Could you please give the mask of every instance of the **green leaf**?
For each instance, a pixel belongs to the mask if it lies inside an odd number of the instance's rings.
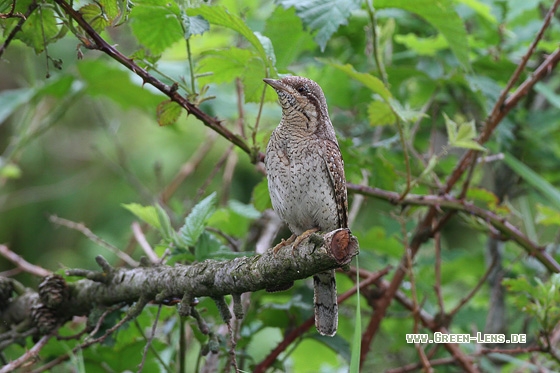
[[[191,16],[195,16],[199,15],[203,17],[210,23],[231,29],[243,35],[253,46],[256,49],[258,54],[270,69],[271,72],[275,70],[271,60],[269,59],[266,51],[259,39],[240,17],[232,14],[223,6],[217,6],[203,5],[199,7],[187,9],[187,13]]]
[[[285,8],[289,8],[293,6],[304,24],[312,31],[316,30],[318,31],[315,36],[315,40],[323,52],[325,50],[326,44],[331,37],[341,25],[346,25],[351,12],[361,7],[361,1],[357,0],[276,0],[280,4]]]
[[[96,1],[83,6],[79,10],[85,20],[98,32],[100,32],[110,25],[113,25],[114,20],[119,16],[120,12],[117,1],[113,0],[96,0]]]
[[[399,117],[402,121],[407,122],[412,122],[417,120],[423,117],[427,117],[426,114],[418,110],[413,110],[407,107],[403,107],[399,101],[391,97],[388,102],[394,114]]]
[[[167,100],[160,103],[157,107],[157,120],[159,125],[162,126],[170,125],[176,123],[179,118],[182,111],[182,107],[175,102],[170,100]]]
[[[133,33],[141,44],[150,50],[152,54],[156,55],[160,54],[175,43],[183,38],[184,34],[180,10],[177,4],[173,1],[157,0],[137,0],[130,14],[130,22]]]
[[[478,0],[457,0],[457,1],[466,5],[475,11],[476,13],[487,21],[493,24],[499,23],[492,13],[490,5],[483,3]]]
[[[131,82],[131,73],[125,70],[119,68],[113,67],[105,61],[97,60],[81,61],[78,65],[78,69],[83,79],[87,84],[86,92],[93,96],[104,96],[109,98],[119,104],[126,109],[133,107],[141,109],[149,113],[153,113],[155,107],[162,101],[163,95],[152,93],[149,89],[142,87],[140,81],[138,84]]]
[[[272,207],[268,187],[268,181],[266,177],[254,187],[252,195],[252,201],[253,205],[258,211],[262,212],[267,209]]]
[[[15,35],[26,44],[34,49],[37,54],[41,53],[44,49],[45,45],[53,41],[59,33],[59,27],[53,10],[47,7],[39,6],[40,7],[31,14],[23,25],[21,31]]]
[[[368,117],[370,125],[375,126],[391,125],[395,123],[396,119],[395,115],[392,110],[390,105],[385,102],[377,101],[372,101],[368,107]]]
[[[131,212],[137,217],[144,222],[159,230],[161,229],[161,227],[156,209],[154,206],[143,206],[137,203],[131,203],[127,204],[121,204],[121,206],[125,208]]]
[[[504,161],[509,167],[529,184],[541,193],[548,199],[550,203],[554,205],[556,209],[560,209],[560,191],[533,170],[508,153],[504,153]]]
[[[554,209],[547,206],[541,204],[537,204],[536,207],[537,209],[536,222],[544,225],[549,226],[553,225],[560,226],[560,211]]]
[[[213,235],[206,231],[202,231],[196,243],[195,254],[195,260],[199,262],[215,257],[215,254],[219,252],[224,248],[220,241]]]
[[[261,98],[263,94],[263,88],[264,90],[264,102],[274,102],[277,100],[277,96],[274,90],[270,89],[266,89],[266,86],[262,80],[262,74],[264,67],[261,59],[256,57],[251,59],[246,67],[242,80],[244,87],[244,95],[246,104],[247,102],[261,103]]]
[[[448,46],[447,40],[440,34],[433,38],[421,38],[414,34],[407,34],[405,35],[395,35],[394,39],[398,43],[403,44],[406,48],[406,49],[415,51],[418,55],[429,56],[433,56],[440,50],[446,49]]]
[[[471,149],[482,151],[486,151],[486,149],[479,144],[475,139],[477,135],[476,136],[475,121],[463,122],[459,124],[452,120],[444,113],[444,117],[449,141],[449,145],[456,147],[462,148]]]
[[[245,72],[250,60],[256,56],[254,52],[250,50],[233,47],[223,50],[216,50],[206,52],[200,64],[200,73],[212,72],[212,77],[201,77],[199,81],[206,83],[212,82],[217,84],[224,83],[228,83],[234,80],[235,78],[244,76]]]
[[[273,45],[271,41],[268,37],[263,35],[259,32],[254,32],[255,36],[256,36],[263,47],[265,51],[267,58],[267,60],[271,62],[274,67],[276,64],[276,58]]]
[[[374,4],[376,8],[398,8],[415,13],[423,18],[432,25],[444,36],[457,59],[465,68],[469,68],[469,50],[466,29],[461,19],[454,9],[455,5],[452,0],[417,0],[413,1],[407,0],[376,0]]]
[[[508,207],[504,205],[500,205],[500,201],[498,197],[492,192],[486,189],[474,187],[470,187],[467,192],[467,199],[481,202],[492,211],[505,214],[509,213],[510,211]]]
[[[277,7],[270,17],[267,18],[264,34],[268,36],[275,48],[276,66],[280,71],[284,70],[290,64],[304,51],[312,50],[315,46],[312,37],[308,33],[303,31],[303,26],[301,20],[296,16],[294,7],[286,10],[282,7]]]
[[[250,219],[256,219],[260,217],[261,213],[251,204],[245,204],[239,201],[235,200],[231,200],[228,202],[228,206],[232,211],[241,216]]]
[[[215,210],[217,201],[216,192],[214,192],[197,204],[192,210],[185,220],[185,224],[180,228],[179,233],[183,243],[187,246],[194,247],[205,228],[207,220],[211,217]]]
[[[201,35],[205,32],[209,30],[210,26],[208,22],[201,16],[197,16],[191,17],[183,13],[181,16],[184,32],[184,38],[189,39],[193,35]]]
[[[176,233],[172,228],[170,218],[167,213],[161,205],[158,202],[155,206],[157,215],[157,219],[160,227],[160,232],[163,238],[176,244],[178,244],[177,240],[178,241]]]
[[[356,80],[374,92],[379,94],[387,103],[392,96],[389,90],[385,86],[381,80],[374,76],[370,74],[357,72],[352,65],[348,64],[344,65],[325,59],[320,58],[318,60],[326,64],[336,68],[342,71],[352,78]]]

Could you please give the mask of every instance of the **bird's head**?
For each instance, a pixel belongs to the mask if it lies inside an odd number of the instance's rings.
[[[265,83],[274,88],[278,95],[283,114],[285,120],[296,123],[300,122],[304,122],[308,130],[313,132],[323,123],[330,123],[326,100],[321,87],[315,82],[307,78],[296,76],[289,76],[278,80],[272,79],[263,79]]]

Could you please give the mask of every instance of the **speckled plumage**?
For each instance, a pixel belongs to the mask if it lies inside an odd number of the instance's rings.
[[[267,147],[265,162],[271,199],[274,210],[287,224],[294,234],[299,235],[310,229],[329,231],[347,227],[347,192],[342,158],[332,124],[329,117],[325,97],[319,85],[308,78],[293,76],[279,80],[265,79],[277,92],[282,110],[282,117],[280,123],[272,134]],[[315,321],[317,329],[323,335],[335,335],[337,327],[338,316],[334,270],[320,273],[314,276],[315,306]]]

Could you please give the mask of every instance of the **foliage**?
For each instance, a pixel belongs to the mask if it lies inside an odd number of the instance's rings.
[[[530,49],[556,1],[446,0],[294,0],[190,2],[154,0],[122,1],[0,0],[0,242],[27,260],[50,270],[66,267],[94,268],[94,257],[103,253],[117,266],[119,261],[98,242],[110,242],[138,260],[142,246],[170,264],[252,255],[273,246],[290,232],[269,233],[279,223],[271,217],[267,185],[260,162],[269,136],[281,116],[274,92],[261,79],[292,74],[311,77],[323,87],[342,150],[349,187],[352,232],[360,241],[360,271],[339,272],[336,279],[341,296],[339,330],[335,338],[320,338],[307,322],[312,315],[312,290],[303,280],[286,292],[244,294],[245,318],[225,326],[219,308],[208,297],[194,301],[201,317],[180,318],[174,307],[147,306],[139,316],[91,346],[81,335],[61,341],[52,339],[42,348],[37,366],[67,354],[62,370],[118,371],[143,369],[147,371],[199,371],[204,366],[226,371],[235,365],[241,370],[321,371],[356,370],[371,371],[399,368],[447,371],[456,363],[464,371],[535,368],[557,370],[558,292],[558,227],[560,223],[560,101],[557,69],[560,29],[556,21],[546,28],[535,49]],[[527,334],[527,344],[408,344],[406,334],[434,332]],[[45,212],[83,222],[100,240],[89,240],[49,224]],[[1,347],[3,364],[24,354],[36,341],[21,335]],[[88,320],[101,320],[96,339],[124,318],[122,310]],[[59,335],[72,336],[87,326],[74,321],[59,328]],[[17,279],[33,288],[38,281],[21,274]],[[135,219],[144,224],[133,235],[129,227]],[[356,299],[357,275],[364,284]],[[13,267],[0,259],[2,271]]]

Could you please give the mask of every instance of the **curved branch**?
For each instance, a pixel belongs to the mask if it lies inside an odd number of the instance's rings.
[[[142,78],[143,82],[150,84],[167,96],[173,101],[177,103],[198,119],[232,143],[257,160],[261,155],[255,154],[243,139],[223,126],[220,120],[207,114],[178,93],[176,86],[170,86],[157,79],[139,66],[131,59],[125,56],[116,49],[110,45],[100,36],[82,16],[78,11],[74,10],[70,4],[63,0],[54,0],[58,5],[62,7],[67,14],[79,24],[81,28],[85,31],[95,44],[94,46],[88,46],[89,48],[98,49],[117,61]]]
[[[348,191],[386,200],[391,203],[397,205],[405,205],[428,206],[456,211],[461,211],[469,214],[478,217],[504,235],[503,239],[509,239],[513,241],[523,248],[529,255],[534,257],[538,260],[552,272],[560,272],[560,264],[546,251],[544,246],[542,246],[530,239],[514,225],[501,216],[477,206],[473,203],[451,197],[447,195],[442,196],[428,195],[415,195],[411,194],[401,201],[399,193],[387,191],[371,187],[353,184],[347,184]]]

